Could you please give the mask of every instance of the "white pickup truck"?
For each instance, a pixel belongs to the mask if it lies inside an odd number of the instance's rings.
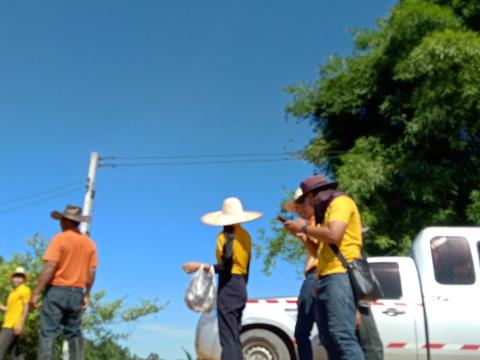
[[[385,360],[420,360],[431,360],[480,359],[480,227],[431,227],[423,230],[415,239],[408,257],[374,257],[368,259],[384,289],[385,297],[372,304],[372,308],[385,349]],[[244,348],[244,358],[250,360],[279,360],[298,359],[293,335],[296,318],[296,298],[249,299],[242,321],[242,341]],[[196,348],[198,359],[203,360],[220,359],[221,348],[219,343],[216,312],[201,316],[197,327]],[[318,336],[312,334],[316,359],[328,359],[318,340]]]

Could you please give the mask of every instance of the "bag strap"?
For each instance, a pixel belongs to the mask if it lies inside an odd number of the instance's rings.
[[[349,265],[345,258],[341,252],[337,245],[333,244],[328,244],[332,251],[334,252],[341,262],[343,266],[347,271],[349,267]],[[361,252],[361,258],[366,260],[367,258],[364,248],[364,247],[362,244],[360,254]]]
[[[335,254],[339,259],[345,269],[348,270],[349,266],[349,265],[345,258],[339,249],[337,245],[333,244],[328,244],[330,248]]]

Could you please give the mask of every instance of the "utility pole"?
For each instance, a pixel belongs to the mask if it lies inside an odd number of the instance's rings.
[[[87,190],[85,194],[83,209],[83,216],[92,216],[94,197],[95,199],[95,189],[96,173],[98,166],[99,156],[97,152],[92,152],[91,154],[87,182]],[[80,229],[83,234],[90,234],[90,223],[84,221],[81,225]]]
[[[97,152],[92,152],[90,157],[90,161],[89,165],[87,183],[87,188],[84,199],[83,211],[82,216],[92,216],[94,197],[95,199],[95,189],[96,173],[98,166],[99,156]],[[70,360],[69,351],[69,347],[68,342],[64,340],[62,348],[62,360]],[[90,222],[81,222],[80,229],[81,233],[89,235],[90,231]]]

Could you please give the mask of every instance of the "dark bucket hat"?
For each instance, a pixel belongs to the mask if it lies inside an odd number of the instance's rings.
[[[92,217],[88,216],[82,216],[82,208],[77,206],[69,205],[68,204],[63,212],[55,211],[51,211],[51,216],[53,219],[60,220],[63,218],[65,218],[79,223],[84,222],[90,222]]]
[[[316,175],[308,177],[301,182],[300,187],[303,193],[299,198],[294,201],[298,203],[303,202],[307,194],[315,190],[319,191],[329,189],[336,189],[338,186],[338,181],[329,181],[326,177],[319,175]]]

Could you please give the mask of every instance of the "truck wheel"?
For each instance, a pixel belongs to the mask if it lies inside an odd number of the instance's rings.
[[[241,341],[243,346],[244,360],[286,360],[290,359],[290,354],[286,345],[281,338],[274,333],[270,331],[262,329],[253,329],[245,332],[241,335]]]

